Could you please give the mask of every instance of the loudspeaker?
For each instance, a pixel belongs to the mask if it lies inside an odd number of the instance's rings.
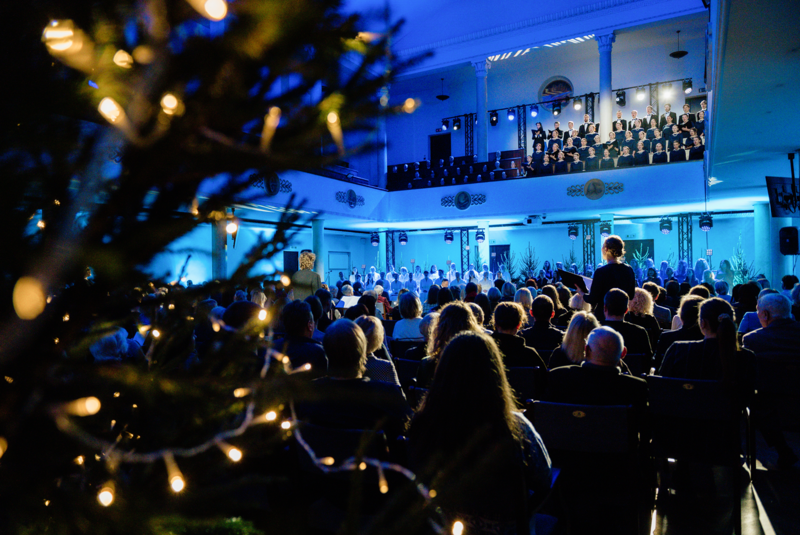
[[[796,255],[800,254],[798,242],[798,227],[785,227],[780,229],[779,233],[780,245],[780,252],[784,255]]]

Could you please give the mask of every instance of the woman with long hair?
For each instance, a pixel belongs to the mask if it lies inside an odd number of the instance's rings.
[[[548,296],[552,300],[554,307],[554,315],[551,323],[557,327],[566,327],[570,320],[570,312],[564,305],[560,299],[557,289],[554,285],[548,284],[543,287],[540,294]]]
[[[438,284],[434,284],[429,288],[426,301],[423,305],[423,315],[427,314],[438,305],[438,295],[441,289],[441,288]]]
[[[439,310],[440,314],[431,327],[431,335],[428,340],[427,357],[421,361],[417,374],[417,385],[426,389],[431,382],[440,356],[450,340],[458,334],[464,331],[483,333],[483,327],[477,321],[468,304],[454,300]]]
[[[410,466],[425,484],[437,491],[437,505],[441,506],[450,523],[457,520],[465,524],[467,533],[489,532],[498,533],[513,532],[526,498],[522,493],[523,487],[537,494],[549,488],[551,470],[549,457],[543,442],[531,423],[516,408],[513,392],[508,383],[500,352],[492,339],[484,333],[466,332],[454,337],[441,354],[429,391],[411,422],[407,433]]]
[[[624,242],[618,235],[611,235],[605,241],[601,250],[602,257],[606,260],[607,264],[597,269],[594,276],[590,293],[584,293],[582,289],[576,288],[577,292],[582,294],[585,301],[594,307],[594,313],[601,322],[604,318],[603,306],[606,293],[615,287],[627,293],[631,300],[634,296],[634,290],[637,286],[635,273],[632,268],[623,261],[625,253]]]
[[[640,288],[636,288],[634,297],[629,303],[629,312],[625,316],[625,321],[629,322],[642,327],[647,331],[650,342],[650,347],[655,348],[661,333],[661,329],[657,319],[653,316],[654,304],[651,293]]]
[[[592,330],[601,325],[592,313],[584,311],[579,311],[573,315],[562,342],[561,346],[553,352],[548,366],[550,369],[558,367],[576,364],[579,365],[585,359],[585,349],[587,337]]]

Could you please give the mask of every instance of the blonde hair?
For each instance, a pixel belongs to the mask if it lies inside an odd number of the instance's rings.
[[[483,329],[478,323],[468,304],[458,301],[452,301],[440,310],[439,316],[433,320],[431,327],[431,335],[428,342],[428,356],[438,359],[450,340],[461,332],[468,331],[482,333]]]
[[[635,294],[633,298],[629,303],[629,311],[639,315],[652,315],[654,307],[652,296],[649,292],[640,288],[635,288]]]
[[[307,269],[309,270],[313,269],[316,258],[316,256],[313,252],[305,251],[300,254],[299,263],[300,269],[303,270]]]
[[[362,329],[367,341],[367,346],[366,350],[368,354],[372,354],[382,345],[384,337],[384,329],[380,320],[372,316],[361,315],[355,322]]]
[[[566,354],[568,359],[575,364],[579,364],[585,359],[585,351],[586,341],[590,332],[594,329],[600,326],[600,324],[592,313],[580,311],[573,315],[562,342],[561,348]]]
[[[254,291],[251,295],[251,301],[263,308],[266,302],[266,296],[263,292],[259,291]]]

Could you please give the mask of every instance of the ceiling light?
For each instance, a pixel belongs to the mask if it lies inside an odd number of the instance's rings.
[[[380,238],[378,232],[372,232],[371,235],[370,239],[372,246],[378,246],[380,242]]]
[[[578,232],[578,227],[577,225],[573,223],[568,226],[568,235],[571,240],[576,240],[578,236],[579,230]]]
[[[560,115],[561,111],[561,103],[562,102],[558,101],[553,104],[553,115],[556,116]]]
[[[683,84],[683,90],[685,94],[689,94],[692,92],[693,88],[693,84],[691,79],[688,79],[683,81],[682,86]]]
[[[448,129],[449,125],[449,120],[445,119],[442,120],[441,128],[444,132],[445,131]]]
[[[608,221],[604,221],[600,223],[599,228],[601,237],[606,238],[611,234],[612,230],[612,226],[610,222]]]
[[[645,99],[645,92],[643,87],[639,87],[636,91],[636,100],[641,101]]]
[[[711,215],[706,212],[701,215],[699,219],[699,226],[702,231],[707,232],[713,227],[713,220]]]
[[[669,56],[675,59],[679,59],[682,58],[688,54],[688,52],[680,49],[680,30],[677,30],[677,38],[678,46],[676,51],[669,54]]]
[[[452,230],[446,230],[445,233],[444,237],[446,245],[447,244],[453,244],[454,234]]]
[[[621,90],[616,92],[616,101],[619,106],[624,107],[626,104],[626,92],[623,90]]]
[[[507,111],[507,117],[509,121],[512,121],[516,119],[516,115],[515,110],[516,109],[510,108]]]
[[[535,104],[531,106],[530,114],[531,112],[531,117],[535,117],[534,118],[538,116],[539,110],[538,105]]]
[[[453,130],[459,130],[461,126],[461,119],[459,118],[455,118],[453,121]]]
[[[401,246],[403,246],[407,245],[408,241],[408,237],[407,232],[403,231],[399,233],[399,236],[398,240]]]
[[[478,229],[476,232],[476,242],[480,244],[484,242],[485,240],[485,231],[482,229]]]
[[[449,99],[449,96],[444,94],[443,85],[443,78],[441,78],[441,84],[442,90],[441,94],[436,96],[437,99],[441,101],[445,101],[445,100]]]
[[[573,108],[575,111],[579,111],[583,108],[583,103],[582,98],[575,98],[573,102]]]
[[[490,124],[493,126],[497,125],[498,119],[498,115],[496,111],[494,111],[490,113]]]
[[[673,96],[673,91],[672,84],[670,83],[665,83],[667,84],[663,84],[661,91],[662,96],[669,98]]]
[[[661,218],[659,225],[660,231],[665,235],[670,233],[672,229],[672,220],[667,215]]]

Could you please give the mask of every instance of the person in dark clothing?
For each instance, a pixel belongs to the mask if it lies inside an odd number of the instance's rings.
[[[384,430],[391,441],[403,434],[412,412],[399,387],[393,384],[363,378],[367,359],[367,340],[361,329],[352,320],[340,319],[333,323],[326,332],[323,342],[325,352],[330,358],[329,376],[313,380],[313,399],[299,400],[295,406],[298,419],[316,425],[334,428]]]
[[[532,367],[539,366],[546,370],[546,365],[535,349],[526,346],[524,338],[516,334],[525,321],[525,312],[521,305],[511,302],[500,302],[494,312],[494,331],[492,335],[504,356],[503,361],[507,368],[518,367]]]
[[[274,349],[289,357],[292,369],[298,369],[306,365],[310,365],[311,373],[317,376],[325,375],[328,368],[328,362],[323,346],[312,338],[315,328],[315,324],[311,309],[308,303],[301,301],[293,301],[285,306],[281,313],[281,319],[287,337],[275,341],[273,345]]]
[[[628,310],[628,296],[621,290],[615,288],[607,292],[605,297],[604,312],[605,320],[601,322],[604,326],[610,327],[622,335],[628,354],[645,355],[640,372],[650,372],[652,351],[647,330],[637,325],[624,321],[624,317]]]
[[[531,310],[531,314],[534,320],[534,324],[530,327],[522,332],[522,336],[525,340],[527,346],[535,349],[538,351],[552,351],[559,347],[563,340],[564,332],[554,327],[551,323],[551,319],[555,317],[555,313],[553,301],[547,295],[541,295],[534,298]]]
[[[664,356],[673,343],[680,341],[698,341],[703,339],[703,335],[698,325],[699,307],[703,300],[701,297],[693,295],[685,295],[682,300],[679,311],[679,316],[682,322],[681,328],[662,333],[657,344],[654,356],[654,368],[660,369]]]
[[[438,363],[438,359],[451,339],[464,331],[480,333],[484,332],[483,328],[477,321],[468,304],[458,301],[448,303],[440,310],[439,315],[431,326],[431,332],[428,343],[428,356],[421,361],[416,377],[418,386],[427,389],[433,378]]]
[[[323,308],[323,315],[319,321],[317,327],[318,330],[324,333],[327,328],[334,321],[331,317],[332,311],[332,296],[330,291],[324,289],[320,289],[315,292],[316,297],[320,300]]]
[[[632,268],[620,260],[625,256],[624,242],[618,235],[612,235],[607,238],[602,247],[601,254],[608,263],[596,270],[592,281],[590,293],[585,293],[579,288],[575,288],[586,303],[592,305],[595,316],[602,322],[603,318],[603,307],[606,293],[615,287],[626,293],[630,300],[635,296],[636,281],[635,274]]]

